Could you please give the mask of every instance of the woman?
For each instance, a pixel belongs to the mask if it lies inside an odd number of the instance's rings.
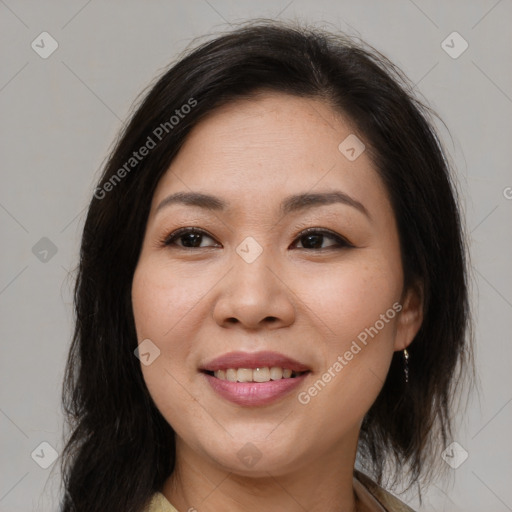
[[[412,510],[379,485],[384,482],[409,484],[427,481],[451,435],[451,407],[469,352],[469,313],[464,238],[450,170],[427,113],[428,109],[415,99],[403,76],[385,57],[346,37],[272,22],[259,22],[246,25],[192,50],[158,80],[124,129],[93,196],[84,228],[75,296],[76,328],[68,363],[63,397],[72,430],[63,458],[65,490],[62,511],[175,511],[327,510],[331,511]]]

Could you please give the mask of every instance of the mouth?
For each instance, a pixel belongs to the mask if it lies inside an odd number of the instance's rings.
[[[219,357],[202,365],[199,371],[205,375],[206,380],[216,394],[222,398],[241,406],[261,406],[270,404],[290,394],[293,389],[300,385],[311,371],[305,364],[278,353],[268,352],[247,353],[243,352],[233,352]]]

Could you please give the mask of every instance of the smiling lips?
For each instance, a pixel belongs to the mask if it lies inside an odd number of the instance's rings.
[[[255,353],[233,352],[219,357],[202,366],[201,370],[208,382],[215,392],[224,398],[239,405],[248,406],[266,405],[277,400],[287,394],[301,383],[310,370],[307,366],[295,360],[274,352],[259,352]]]

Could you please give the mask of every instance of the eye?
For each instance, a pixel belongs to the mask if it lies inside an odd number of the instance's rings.
[[[302,231],[296,239],[303,246],[296,248],[309,250],[312,249],[320,249],[353,248],[354,246],[347,240],[341,236],[329,230],[316,228],[311,228]],[[195,227],[181,228],[167,236],[161,242],[163,246],[174,246],[180,248],[188,249],[214,247],[220,247],[218,243],[207,245],[202,244],[205,238],[214,241],[213,237],[203,230]],[[334,242],[326,246],[323,246],[325,239],[329,239]]]
[[[189,228],[182,228],[174,232],[167,236],[161,241],[164,246],[176,246],[182,248],[197,248],[212,247],[212,245],[201,245],[202,240],[205,238],[212,240],[214,239],[204,231],[197,228],[187,227]],[[177,240],[182,242],[181,245],[176,243]]]
[[[349,241],[337,234],[329,230],[316,228],[310,228],[300,233],[296,240],[298,240],[303,246],[298,249],[324,249],[347,248],[353,248],[354,246]],[[331,244],[326,247],[322,247],[325,238],[333,240],[335,244]]]

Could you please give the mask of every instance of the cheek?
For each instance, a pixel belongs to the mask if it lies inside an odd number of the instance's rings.
[[[148,390],[158,409],[173,428],[179,427],[184,408],[190,411],[194,410],[194,401],[191,394],[187,392],[187,384],[189,377],[186,372],[191,351],[189,340],[193,339],[195,324],[190,321],[204,292],[200,286],[200,282],[168,268],[165,264],[149,259],[141,260],[135,271],[132,286],[132,304],[138,341],[149,339],[159,348],[160,354],[150,365],[141,364],[142,374]]]
[[[158,347],[159,355],[150,365],[141,364],[142,373],[150,392],[162,411],[173,407],[176,402],[186,403],[188,398],[179,385],[180,382],[188,382],[192,376],[190,372],[193,349],[192,341],[196,336],[195,332],[200,326],[196,316],[208,314],[202,308],[201,298],[205,293],[203,282],[171,269],[166,265],[149,258],[141,261],[135,272],[132,287],[132,303],[138,342],[148,339]],[[179,400],[170,400],[169,397],[179,397]]]
[[[158,262],[153,263],[143,261],[138,266],[135,273],[132,286],[132,302],[137,334],[139,340],[146,338],[154,339],[159,346],[165,347],[179,332],[182,324],[187,324],[187,317],[200,302],[208,288],[208,282],[186,275]]]
[[[324,272],[312,270],[307,280],[296,280],[294,288],[296,293],[315,314],[322,332],[336,348],[341,349],[346,342],[355,338],[366,328],[373,325],[391,308],[401,295],[402,283],[401,267],[392,260],[376,255],[368,254],[363,258],[355,254],[350,260],[338,265],[332,265]],[[389,335],[388,322],[383,330]],[[340,346],[336,346],[339,340]]]
[[[301,404],[310,400],[311,406],[323,410],[330,410],[331,419],[328,423],[332,426],[363,417],[377,396],[385,380],[393,353],[393,345],[397,322],[402,281],[401,266],[396,264],[393,259],[383,258],[379,255],[367,253],[368,257],[363,260],[355,257],[351,261],[337,267],[332,266],[327,273],[311,273],[307,285],[303,283],[297,293],[304,298],[305,304],[316,314],[311,318],[316,318],[316,331],[322,333],[323,340],[316,346],[323,351],[323,366],[310,387],[304,390]]]

